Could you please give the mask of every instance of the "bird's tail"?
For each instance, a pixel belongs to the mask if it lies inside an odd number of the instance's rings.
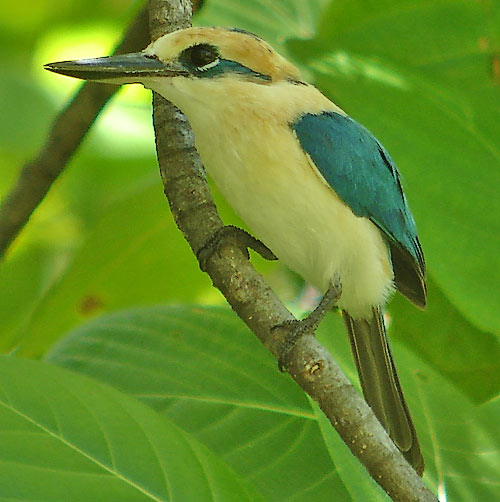
[[[343,316],[349,335],[352,349],[365,399],[395,444],[418,473],[422,475],[424,468],[424,461],[421,453],[416,431],[403,395],[387,338],[384,321],[380,309],[374,307],[371,320],[353,318],[344,311]]]

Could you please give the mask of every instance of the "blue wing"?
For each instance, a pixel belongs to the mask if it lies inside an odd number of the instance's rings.
[[[309,155],[327,182],[344,202],[348,205],[356,216],[368,218],[381,230],[390,247],[396,285],[400,291],[417,305],[425,306],[426,297],[425,278],[425,263],[415,224],[400,183],[399,174],[389,154],[370,132],[351,118],[334,112],[324,112],[320,114],[305,114],[291,125],[302,147]]]

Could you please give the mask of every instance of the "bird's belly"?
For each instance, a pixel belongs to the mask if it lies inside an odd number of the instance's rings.
[[[393,274],[386,245],[378,229],[368,219],[356,217],[327,184],[302,151],[292,132],[273,138],[271,130],[264,145],[261,141],[252,141],[248,132],[238,143],[238,136],[221,144],[197,142],[197,146],[208,171],[224,196],[257,237],[273,251],[276,256],[308,282],[324,292],[332,281],[338,277],[342,286],[342,294],[339,306],[345,309],[354,317],[363,317],[371,315],[371,307],[384,303],[393,286]],[[267,136],[259,134],[257,139]]]

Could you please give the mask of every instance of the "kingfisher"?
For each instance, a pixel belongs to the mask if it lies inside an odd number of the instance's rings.
[[[239,28],[193,27],[163,35],[141,52],[100,58],[50,63],[45,69],[72,77],[114,84],[140,83],[172,102],[186,115],[195,134],[195,144],[207,171],[226,199],[260,241],[277,257],[310,284],[334,298],[345,322],[365,399],[395,444],[418,473],[422,476],[424,464],[415,427],[405,400],[389,345],[384,322],[384,306],[395,289],[423,309],[426,304],[425,263],[414,220],[401,185],[399,173],[388,152],[373,135],[313,86],[303,80],[298,69],[258,36]]]

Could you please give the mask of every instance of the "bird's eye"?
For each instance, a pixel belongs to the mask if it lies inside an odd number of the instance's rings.
[[[206,70],[216,65],[220,59],[216,50],[213,46],[206,44],[200,44],[188,48],[183,51],[181,55],[181,60],[201,71]]]

